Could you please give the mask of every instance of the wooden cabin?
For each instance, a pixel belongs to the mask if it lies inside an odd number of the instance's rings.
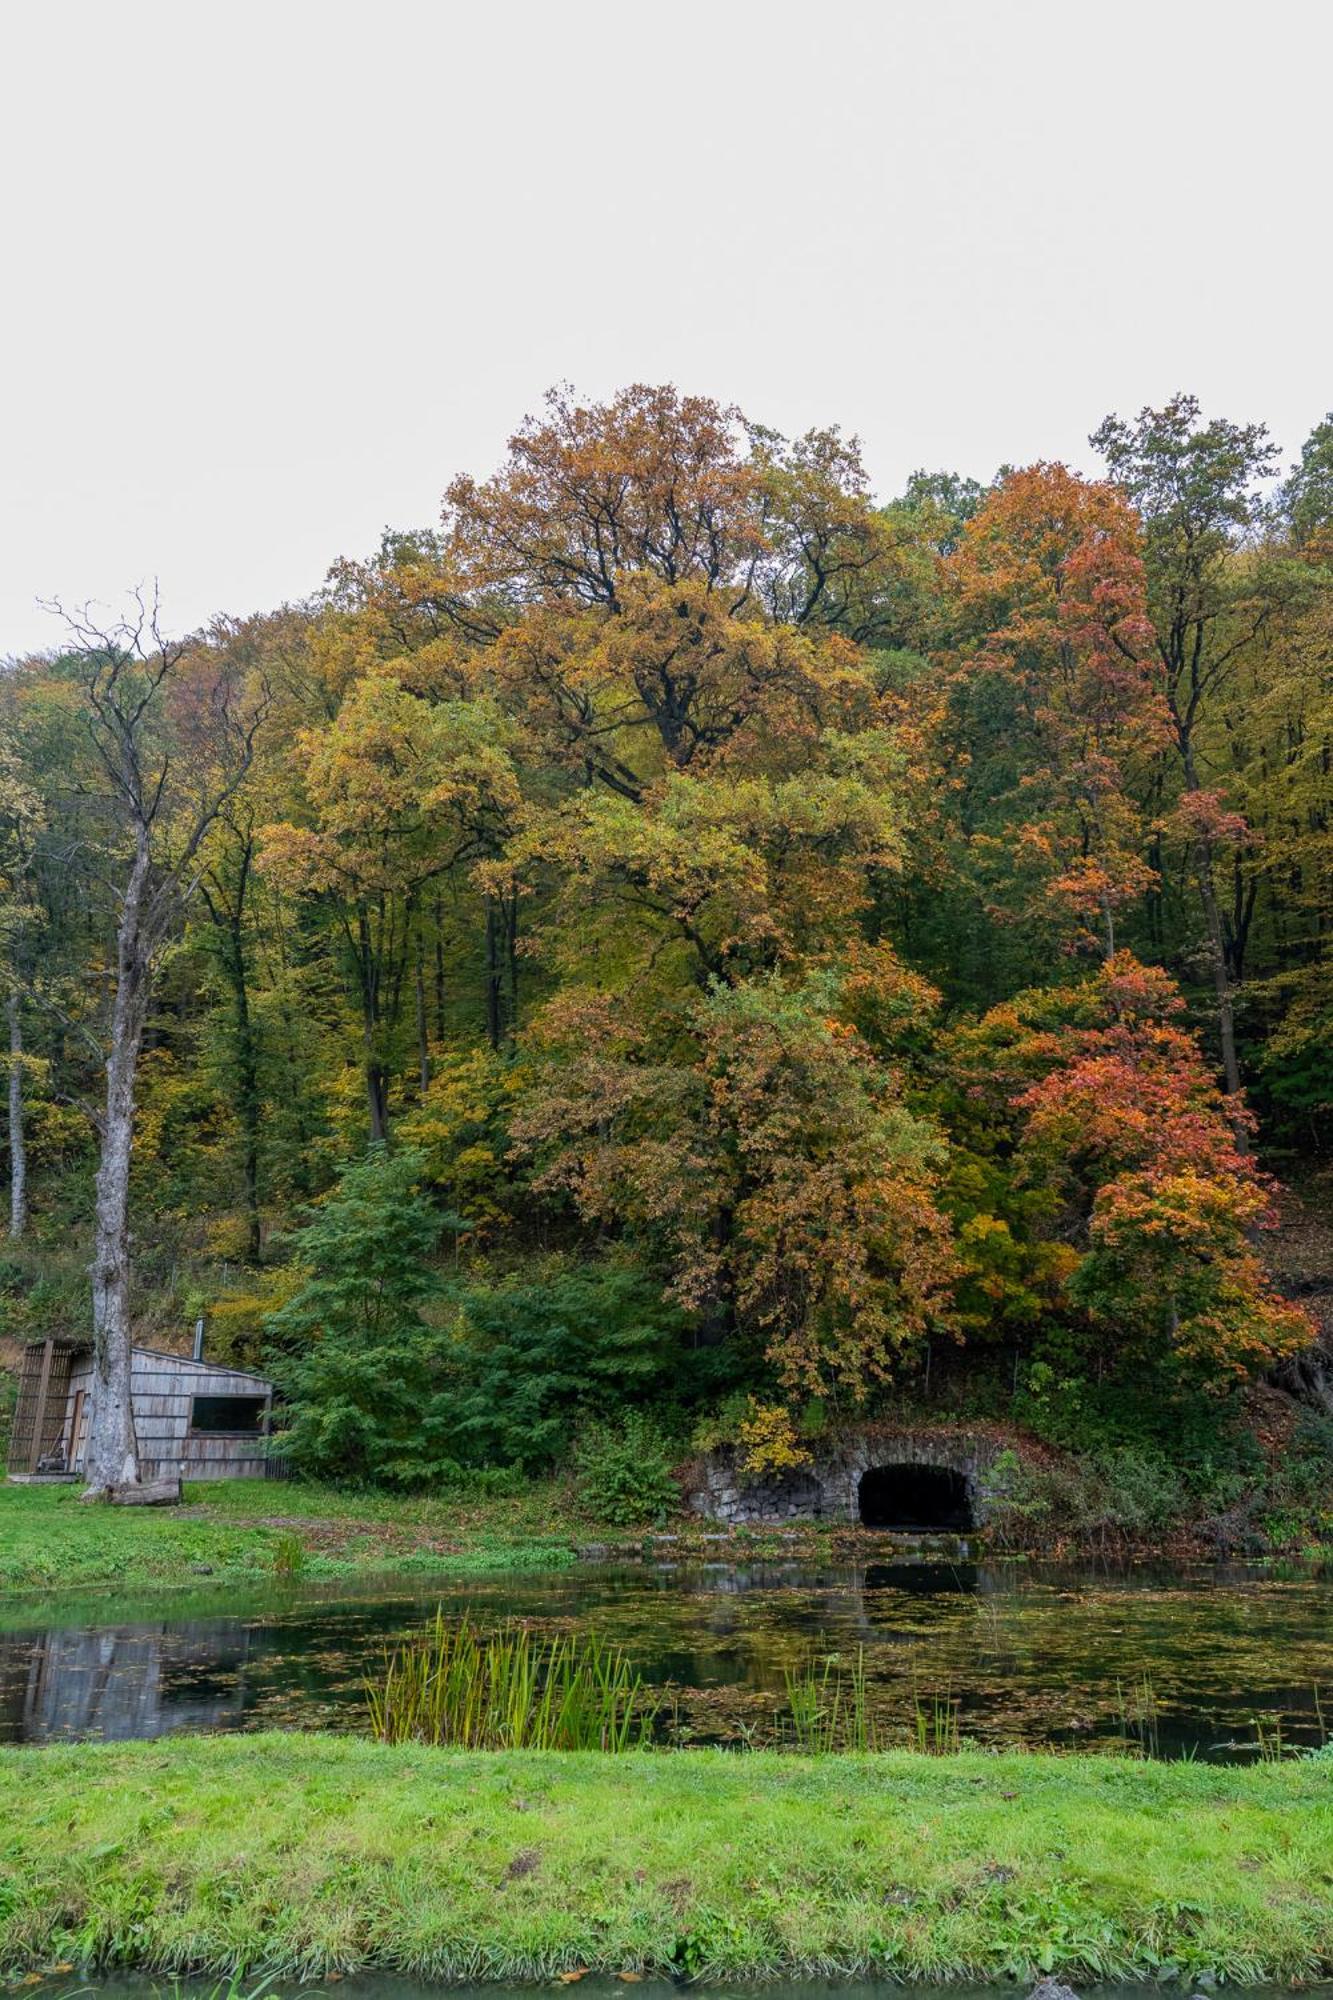
[[[143,1481],[267,1476],[273,1468],[267,1451],[273,1385],[262,1377],[193,1358],[137,1346],[132,1351],[132,1403]],[[82,1475],[92,1386],[91,1343],[51,1339],[24,1349],[8,1464],[11,1479],[75,1478]]]

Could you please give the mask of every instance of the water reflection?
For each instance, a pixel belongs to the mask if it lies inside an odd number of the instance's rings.
[[[250,1648],[250,1629],[239,1620],[217,1619],[196,1624],[79,1629],[0,1639],[0,1732],[9,1741],[39,1741],[54,1737],[95,1737],[112,1740],[155,1737],[180,1730],[211,1730],[242,1724],[245,1715],[244,1668]]]
[[[147,1619],[132,1605],[88,1621],[22,1619],[16,1608],[0,1609],[0,1741],[149,1737],[186,1730],[270,1727],[360,1727],[366,1675],[377,1672],[386,1650],[439,1605],[489,1626],[517,1616],[545,1630],[592,1629],[621,1646],[652,1682],[670,1689],[669,1713],[687,1741],[763,1740],[781,1706],[785,1673],[822,1654],[863,1655],[881,1737],[906,1732],[916,1700],[957,1699],[964,1732],[982,1741],[1075,1744],[1135,1735],[1163,1751],[1222,1757],[1255,1755],[1257,1719],[1281,1718],[1288,1743],[1314,1744],[1333,1715],[1333,1581],[1315,1571],[1283,1573],[1256,1566],[1108,1569],[930,1561],[843,1569],[774,1564],[587,1568],[556,1574],[386,1586],[352,1598],[310,1588],[245,1597],[217,1593]]]

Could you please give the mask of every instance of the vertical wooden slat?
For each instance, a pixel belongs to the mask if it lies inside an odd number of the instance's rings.
[[[48,1337],[44,1342],[31,1447],[29,1457],[29,1475],[36,1475],[42,1450],[47,1400],[54,1346],[54,1338]]]

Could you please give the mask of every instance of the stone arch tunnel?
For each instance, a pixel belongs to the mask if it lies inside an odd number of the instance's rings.
[[[734,1448],[720,1447],[697,1463],[691,1504],[698,1513],[727,1523],[775,1523],[814,1518],[909,1534],[964,1535],[984,1527],[986,1475],[999,1447],[989,1435],[961,1430],[894,1430],[885,1424],[851,1428],[812,1446],[808,1463],[779,1475],[748,1477]]]
[[[914,1532],[965,1533],[977,1526],[970,1482],[964,1473],[950,1466],[918,1463],[887,1463],[868,1466],[859,1479],[857,1490],[857,1511],[860,1524],[868,1528],[886,1528]]]

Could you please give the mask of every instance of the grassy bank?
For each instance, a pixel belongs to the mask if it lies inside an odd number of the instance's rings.
[[[82,1505],[77,1485],[0,1485],[0,1591],[71,1591],[107,1586],[189,1586],[206,1577],[245,1581],[283,1577],[337,1578],[397,1570],[479,1571],[508,1567],[548,1567],[570,1562],[593,1528],[574,1521],[558,1490],[536,1484],[521,1495],[470,1502],[448,1496],[406,1498],[344,1491],[315,1484],[238,1479],[187,1486],[183,1506],[172,1508],[116,1508]]]
[[[67,1594],[102,1589],[198,1588],[202,1581],[334,1580],[394,1572],[456,1574],[565,1566],[585,1554],[634,1556],[650,1544],[678,1556],[820,1556],[837,1542],[866,1541],[854,1532],[839,1537],[815,1523],[784,1529],[739,1529],[725,1535],[694,1519],[677,1522],[668,1538],[615,1528],[581,1510],[568,1481],[534,1481],[515,1494],[474,1497],[452,1493],[404,1496],[344,1490],[316,1483],[240,1480],[187,1485],[182,1507],[118,1508],[84,1506],[77,1485],[11,1486],[0,1479],[0,1592]],[[877,1555],[888,1547],[881,1534],[873,1539]]]
[[[0,1971],[107,1966],[313,1976],[380,1967],[433,1979],[545,1977],[576,1970],[687,1972],[710,1977],[852,1973],[934,1980],[1055,1970],[1085,1977],[1300,1979],[1333,1972],[1333,1772],[1311,1763],[1244,1770],[1032,1755],[799,1759],[765,1754],[495,1755],[388,1748],[348,1739],[278,1735],[0,1753]]]

